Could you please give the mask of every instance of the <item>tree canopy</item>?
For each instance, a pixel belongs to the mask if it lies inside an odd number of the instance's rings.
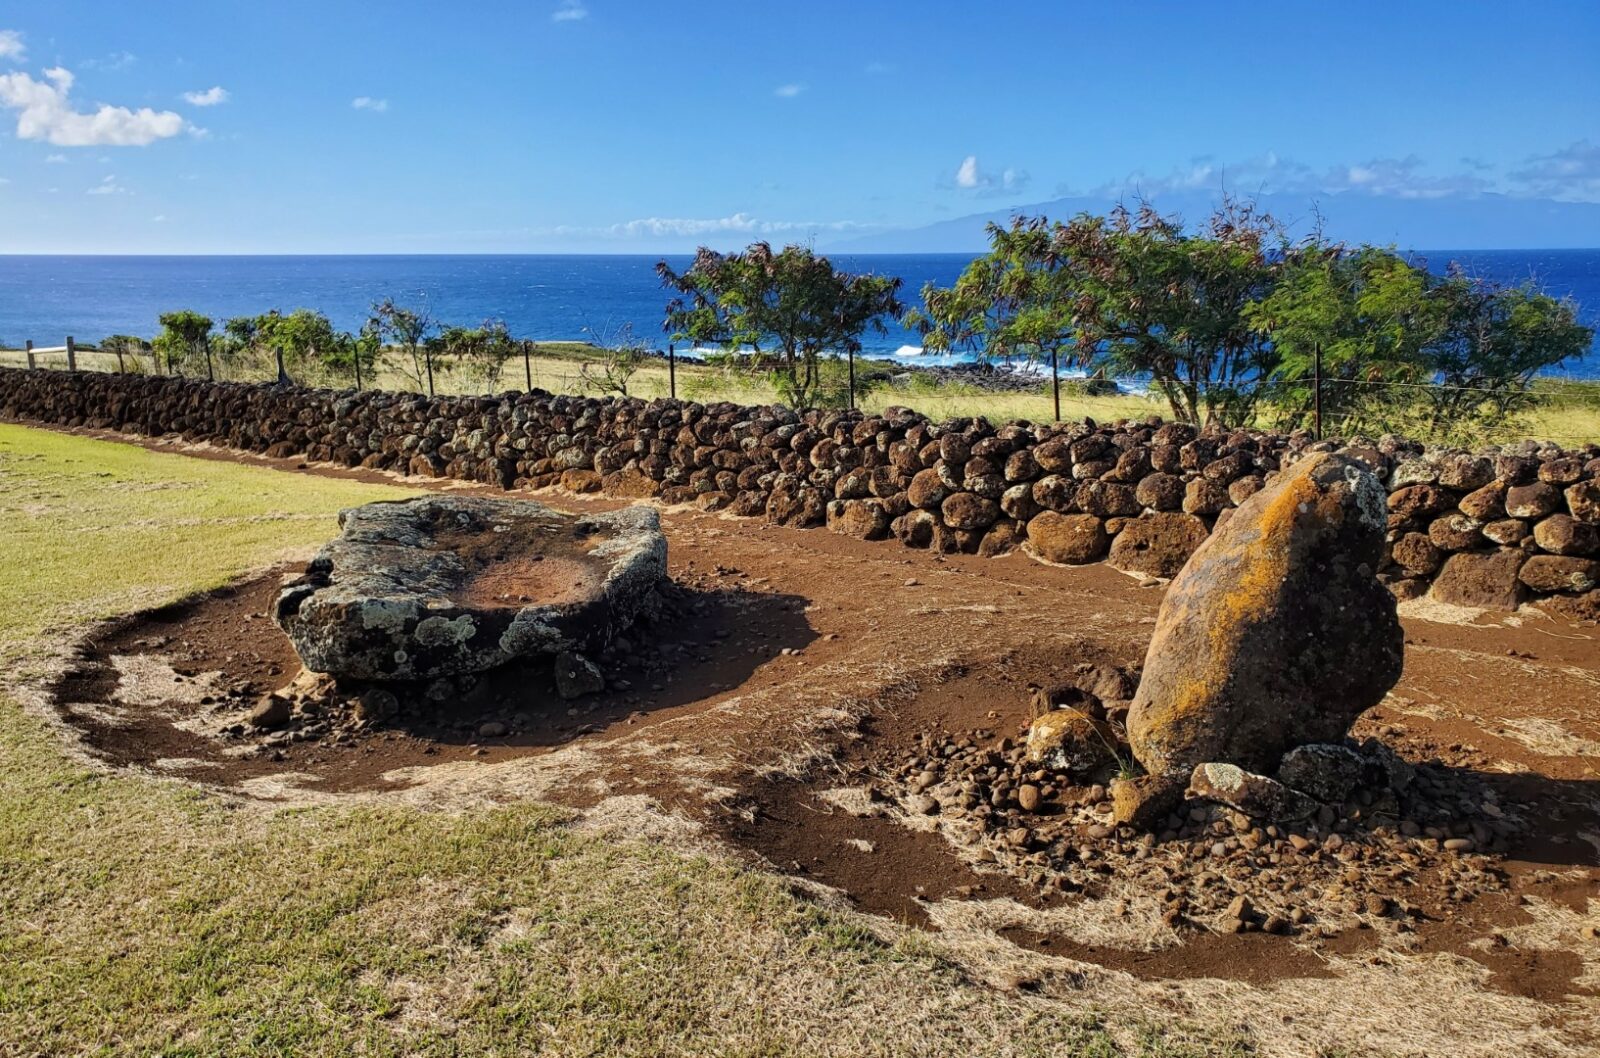
[[[207,357],[209,350],[209,342],[213,325],[213,319],[191,310],[181,310],[162,314],[157,319],[163,330],[151,344],[162,355],[169,373],[182,373],[194,359]]]
[[[475,328],[457,326],[446,328],[428,340],[428,346],[435,360],[447,370],[462,370],[483,382],[487,390],[494,391],[499,387],[506,362],[519,352],[520,347],[502,320],[490,320]]]
[[[1422,401],[1429,429],[1472,417],[1502,418],[1530,400],[1532,380],[1543,369],[1583,354],[1594,334],[1578,323],[1574,306],[1527,287],[1501,288],[1455,272],[1441,277],[1387,249],[1331,243],[1319,231],[1293,242],[1271,216],[1230,199],[1194,230],[1148,206],[1059,222],[1018,216],[1008,226],[990,225],[991,252],[973,261],[950,288],[925,287],[924,308],[905,317],[924,332],[927,349],[975,348],[984,356],[1007,358],[1065,352],[1074,363],[1116,376],[1146,378],[1180,421],[1236,424],[1266,419],[1284,427],[1305,424],[1321,391],[1322,407],[1350,427],[1395,422],[1397,407],[1413,416]],[[1312,385],[1320,364],[1322,386]]]
[[[775,252],[767,242],[757,242],[741,253],[722,254],[701,246],[689,268],[679,274],[663,260],[656,267],[664,286],[677,293],[667,304],[663,328],[673,340],[720,346],[728,351],[750,350],[758,366],[768,352],[776,359],[775,380],[784,399],[797,407],[812,404],[824,387],[820,362],[825,355],[858,353],[867,330],[887,335],[885,321],[904,312],[897,295],[903,281],[896,277],[842,272],[808,247],[792,245]]]

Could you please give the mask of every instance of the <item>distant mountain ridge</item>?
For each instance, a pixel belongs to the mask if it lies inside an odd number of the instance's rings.
[[[1488,193],[1471,196],[1454,195],[1435,198],[1402,198],[1347,192],[1330,194],[1238,193],[1285,222],[1296,236],[1305,233],[1320,213],[1325,233],[1335,240],[1411,249],[1452,246],[1479,249],[1584,249],[1600,247],[1600,203],[1572,202]],[[1087,195],[996,209],[913,228],[892,230],[835,242],[826,248],[835,253],[912,253],[979,252],[988,249],[984,229],[990,221],[1005,223],[1013,214],[1042,215],[1062,221],[1083,212],[1104,213],[1116,204],[1114,196]],[[1221,198],[1216,190],[1157,191],[1145,197],[1164,213],[1175,213],[1194,223],[1209,213]],[[1122,199],[1131,205],[1138,197],[1131,192]]]

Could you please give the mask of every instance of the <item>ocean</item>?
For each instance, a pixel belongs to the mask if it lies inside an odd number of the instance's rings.
[[[389,296],[406,305],[425,305],[437,322],[474,326],[487,319],[503,319],[514,335],[539,340],[613,340],[630,327],[634,336],[664,348],[661,318],[667,295],[654,274],[655,255],[491,255],[353,256],[0,256],[0,346],[61,345],[67,335],[91,343],[115,333],[153,336],[159,313],[189,307],[217,320],[278,309],[312,308],[326,313],[339,329],[358,329],[372,302]],[[1415,255],[1436,271],[1457,260],[1472,274],[1508,284],[1533,279],[1549,293],[1578,301],[1585,322],[1600,329],[1600,249],[1509,251],[1424,251]],[[830,254],[842,269],[900,276],[905,282],[903,300],[914,304],[924,283],[951,284],[972,256],[967,254]],[[869,354],[914,357],[920,352],[920,336],[895,324],[885,334],[865,336]],[[1564,368],[1571,377],[1600,377],[1599,340],[1587,359]],[[686,256],[667,258],[677,268],[689,263]]]

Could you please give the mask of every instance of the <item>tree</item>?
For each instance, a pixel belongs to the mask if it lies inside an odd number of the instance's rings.
[[[379,340],[392,339],[404,351],[409,367],[402,365],[402,369],[421,389],[425,385],[430,397],[434,394],[432,351],[426,343],[435,326],[427,308],[411,309],[397,305],[392,298],[386,298],[382,302],[374,303],[365,329],[379,336]]]
[[[1436,313],[1437,329],[1426,346],[1427,366],[1435,385],[1423,391],[1430,409],[1430,426],[1436,429],[1471,419],[1493,425],[1533,403],[1532,380],[1541,370],[1584,356],[1594,337],[1593,330],[1577,322],[1575,304],[1548,296],[1529,284],[1507,288],[1471,278],[1453,266],[1445,277],[1435,281],[1429,295]]]
[[[897,296],[902,281],[896,277],[845,273],[807,247],[791,245],[776,253],[767,242],[757,242],[741,253],[721,254],[701,246],[689,268],[678,274],[663,260],[656,267],[664,286],[678,294],[666,306],[664,328],[673,340],[753,352],[752,361],[760,366],[767,350],[777,353],[776,384],[783,399],[798,408],[813,404],[821,387],[819,363],[824,354],[857,354],[861,348],[861,336],[869,329],[886,335],[885,317],[898,318],[904,310]]]
[[[280,314],[274,309],[264,315],[232,317],[224,323],[220,334],[213,339],[212,347],[223,367],[225,374],[250,377],[263,369],[268,350],[266,340]]]
[[[126,358],[134,357],[151,351],[151,344],[136,336],[117,334],[106,337],[101,343],[101,349],[116,356],[118,365],[118,373],[126,372]]]
[[[936,353],[967,348],[986,358],[1012,359],[1020,356],[1030,365],[1042,357],[1049,359],[1055,381],[1056,419],[1060,418],[1058,361],[1061,351],[1075,343],[1077,290],[1067,258],[1059,252],[1050,222],[1045,217],[1015,217],[1006,227],[992,223],[987,226],[991,252],[970,262],[951,288],[939,288],[930,282],[922,290],[923,308],[906,313],[904,324],[922,332],[925,348]]]
[[[520,346],[512,337],[503,321],[489,320],[477,328],[449,327],[427,342],[429,355],[449,370],[458,368],[478,377],[490,392],[496,391],[500,384],[506,362],[520,352]]]
[[[1147,204],[1132,212],[1120,206],[1107,217],[1081,215],[1054,232],[1055,251],[1067,260],[1076,294],[1076,343],[1082,360],[1117,376],[1146,375],[1167,400],[1174,417],[1182,421],[1248,422],[1274,361],[1270,340],[1245,317],[1243,308],[1267,294],[1284,240],[1277,222],[1251,205],[1227,199],[1195,234],[1187,233],[1181,220],[1162,216]]]
[[[159,315],[158,320],[163,329],[152,343],[165,359],[168,372],[181,374],[185,365],[197,356],[204,356],[208,377],[212,374],[209,351],[213,320],[189,309]]]
[[[286,315],[270,314],[260,318],[259,341],[282,353],[284,368],[303,377],[309,372],[331,367],[337,359],[339,339],[328,317],[322,313],[306,309],[297,309]]]
[[[1273,385],[1266,399],[1281,426],[1302,426],[1319,409],[1348,432],[1383,426],[1413,395],[1405,386],[1426,382],[1430,374],[1424,348],[1436,327],[1437,312],[1428,304],[1429,275],[1389,251],[1366,246],[1354,249],[1328,244],[1318,234],[1286,253],[1278,265],[1271,289],[1243,310],[1247,323],[1269,336],[1276,359],[1270,378]]]
[[[633,335],[631,324],[626,324],[604,337],[597,337],[596,342],[601,354],[599,362],[586,360],[580,364],[579,371],[584,386],[601,394],[616,393],[627,397],[630,381],[651,354],[645,343]]]

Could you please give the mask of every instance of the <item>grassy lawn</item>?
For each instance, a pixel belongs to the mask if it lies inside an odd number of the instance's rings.
[[[69,758],[46,723],[0,691],[0,1054],[561,1055],[1172,1055],[1240,1053],[1238,1041],[1199,1040],[1146,1026],[1110,1033],[1089,1008],[975,986],[922,935],[882,940],[842,916],[817,910],[767,875],[629,840],[569,829],[561,812],[532,803],[453,814],[367,804],[290,810],[226,798],[176,783],[94,770]],[[91,619],[205,589],[331,535],[337,508],[405,492],[146,451],[0,424],[0,596],[0,664],[13,673],[46,663],[56,640]]]

